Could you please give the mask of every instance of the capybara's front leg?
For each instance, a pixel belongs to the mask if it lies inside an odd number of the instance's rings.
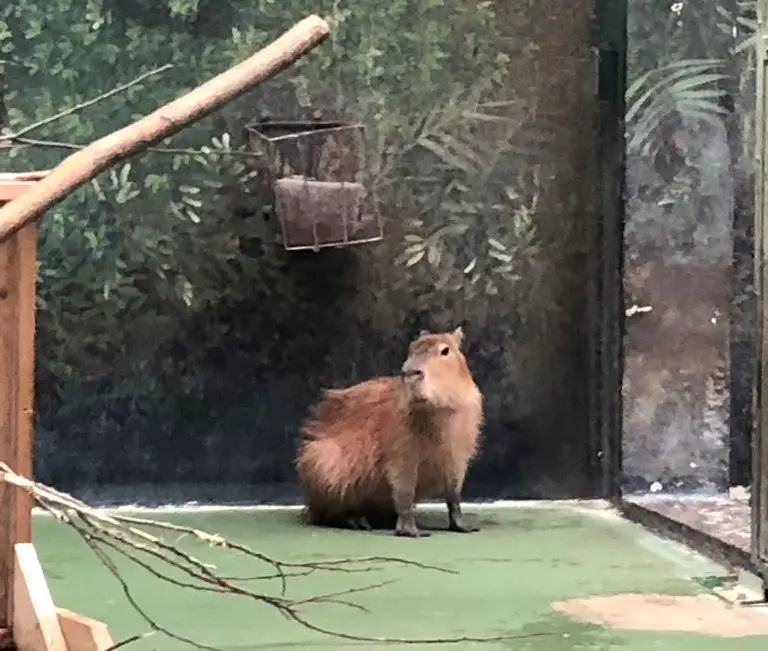
[[[416,524],[414,510],[414,500],[417,477],[417,468],[410,469],[398,468],[389,473],[394,505],[397,513],[397,520],[394,532],[396,536],[413,538],[428,537],[430,534],[419,529]]]
[[[479,527],[467,524],[464,519],[461,508],[461,493],[455,482],[452,482],[446,491],[446,502],[449,520],[449,530],[453,532],[466,533],[470,533],[480,531]]]

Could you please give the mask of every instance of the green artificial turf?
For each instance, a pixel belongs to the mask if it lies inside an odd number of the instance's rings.
[[[360,573],[320,571],[287,580],[287,597],[300,599],[388,582],[384,586],[345,597],[366,610],[335,604],[306,605],[300,612],[319,626],[355,635],[416,639],[501,636],[531,636],[485,644],[466,642],[455,645],[407,645],[414,649],[456,648],[523,649],[529,651],[594,650],[764,651],[768,637],[725,639],[677,633],[617,631],[575,622],[553,611],[552,602],[584,596],[639,592],[697,594],[723,570],[610,514],[562,506],[478,510],[469,505],[465,510],[483,525],[483,531],[468,536],[439,530],[426,539],[398,539],[386,532],[358,532],[309,528],[299,523],[297,511],[222,511],[154,512],[151,517],[212,532],[285,561],[301,562],[360,556],[400,557],[449,569],[452,573],[397,564],[371,564],[371,571]],[[274,608],[243,596],[223,595],[172,586],[161,582],[148,571],[122,560],[117,563],[137,603],[158,625],[201,644],[222,649],[383,648],[388,645],[346,641],[309,631],[280,615]],[[119,582],[100,564],[86,544],[65,526],[41,515],[34,520],[35,543],[57,604],[107,622],[115,641],[151,628],[129,603]],[[233,550],[212,549],[187,538],[180,545],[206,563],[214,563],[220,575],[247,577],[272,572],[266,565]],[[140,651],[193,648],[158,633],[125,648]],[[239,584],[275,596],[280,594],[279,580]],[[426,515],[436,526],[445,526],[443,511]],[[176,536],[165,534],[166,541],[176,541]]]

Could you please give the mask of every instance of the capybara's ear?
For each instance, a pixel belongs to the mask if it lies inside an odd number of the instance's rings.
[[[463,342],[464,332],[462,326],[458,326],[452,333],[455,338],[456,338],[459,345]]]
[[[430,334],[429,330],[424,329],[420,330],[418,337],[422,337]]]

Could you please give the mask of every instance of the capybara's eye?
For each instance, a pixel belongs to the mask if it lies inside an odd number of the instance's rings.
[[[441,355],[446,356],[449,354],[450,350],[450,348],[446,346],[447,347],[443,347],[440,352]]]

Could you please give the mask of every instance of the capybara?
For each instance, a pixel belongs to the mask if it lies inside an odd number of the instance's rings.
[[[429,535],[417,527],[414,517],[414,503],[442,493],[446,501],[450,531],[469,533],[479,529],[464,522],[460,504],[462,488],[468,464],[475,454],[483,418],[483,397],[473,378],[461,349],[463,332],[460,327],[452,332],[435,334],[424,331],[410,344],[408,357],[402,366],[400,376],[375,378],[347,388],[326,390],[322,399],[302,426],[302,438],[296,464],[309,522],[320,525],[370,528],[372,521],[388,520],[396,535],[414,538]]]

